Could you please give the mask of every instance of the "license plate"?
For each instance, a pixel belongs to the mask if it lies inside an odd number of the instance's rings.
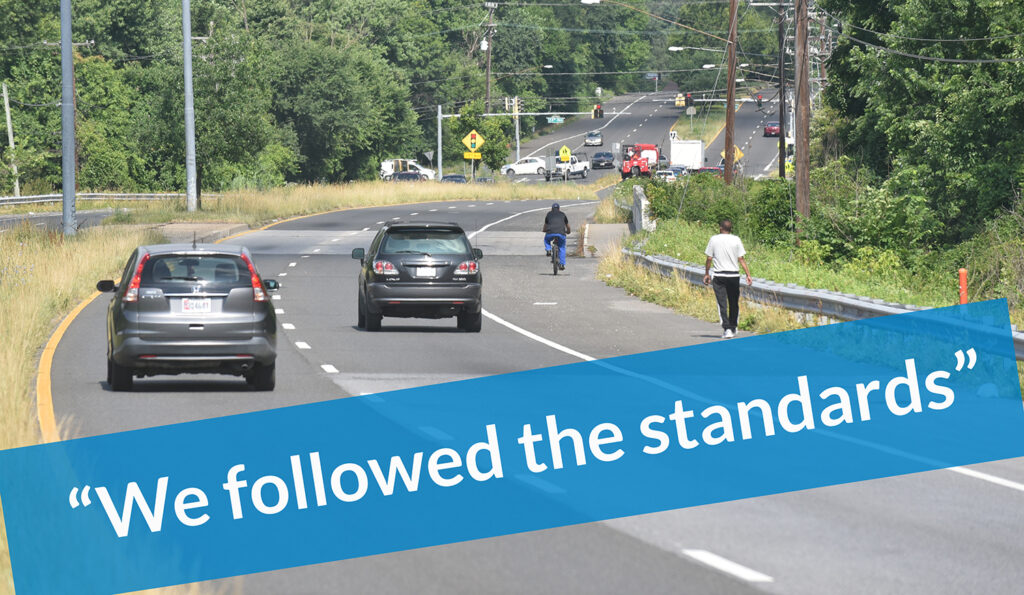
[[[210,313],[212,310],[212,303],[210,298],[183,298],[182,303],[182,313]]]
[[[436,267],[417,267],[416,277],[436,277]]]

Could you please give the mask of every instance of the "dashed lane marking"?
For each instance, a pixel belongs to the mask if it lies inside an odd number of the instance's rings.
[[[290,323],[282,323],[282,328],[286,330],[295,330],[295,328],[294,324]]]
[[[763,583],[774,581],[772,577],[727,559],[711,552],[705,550],[695,549],[683,549],[683,553],[689,557],[711,567],[745,581]]]
[[[321,364],[320,368],[322,368],[324,372],[331,374],[336,374],[340,371],[336,367],[330,364]]]
[[[307,343],[300,341],[298,341],[294,343],[298,349],[305,350],[311,349],[310,345]]]

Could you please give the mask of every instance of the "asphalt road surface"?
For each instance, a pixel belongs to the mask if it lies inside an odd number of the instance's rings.
[[[596,278],[597,258],[570,258],[564,275],[551,276],[538,232],[549,201],[437,203],[346,211],[290,221],[231,240],[249,246],[263,275],[281,280],[278,389],[270,393],[250,392],[240,378],[209,376],[156,377],[137,381],[135,393],[112,393],[105,384],[104,323],[107,295],[92,302],[74,321],[55,352],[52,380],[56,419],[78,437],[575,362],[579,358],[525,335],[523,329],[584,355],[604,357],[719,340],[718,325],[693,320],[631,297]],[[1024,582],[1024,517],[1017,511],[1024,493],[1024,463],[1014,459],[975,467],[1008,481],[996,483],[945,470],[825,488],[251,575],[213,583],[245,593],[733,593],[852,594],[1019,593]],[[473,244],[483,249],[485,321],[481,334],[456,332],[454,320],[385,319],[382,333],[368,333],[355,328],[357,262],[350,259],[350,250],[367,245],[376,227],[393,218],[456,220],[473,233]],[[594,203],[564,203],[574,229],[593,211]],[[381,356],[402,365],[381,369]]]

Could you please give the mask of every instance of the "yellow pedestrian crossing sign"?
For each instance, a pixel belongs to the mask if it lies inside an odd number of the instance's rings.
[[[742,159],[744,155],[742,151],[738,147],[734,145],[734,159],[738,161],[738,160]],[[725,149],[720,153],[723,160],[725,157]]]
[[[559,157],[562,162],[566,162],[570,161],[571,157],[571,151],[569,147],[563,144],[559,151]]]
[[[462,142],[470,152],[474,152],[479,151],[485,141],[481,135],[474,129],[462,139]]]

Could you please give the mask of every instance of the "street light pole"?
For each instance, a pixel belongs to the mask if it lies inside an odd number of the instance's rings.
[[[725,168],[723,174],[725,185],[732,185],[734,159],[735,161],[734,143],[736,68],[736,48],[738,5],[738,0],[730,0],[729,36],[727,62],[728,60],[728,79],[727,88],[724,163]]]
[[[62,116],[62,215],[63,233],[69,237],[77,232],[75,187],[76,170],[75,147],[75,125],[72,41],[71,34],[71,0],[60,0],[61,58],[62,86],[61,112]]]
[[[187,211],[192,212],[196,211],[199,207],[196,178],[195,124],[192,76],[191,17],[190,6],[190,0],[182,0],[183,57],[184,67],[184,99],[186,162],[186,203]]]
[[[493,15],[498,3],[490,2],[486,2],[485,5],[489,10],[488,21],[486,57],[486,95],[485,102],[486,112],[491,112],[491,52],[493,32],[494,25],[493,20]]]
[[[784,48],[785,36],[785,13],[780,0],[778,4],[779,23],[778,28],[778,41],[779,47],[778,52],[779,88],[779,122],[780,126],[779,139],[779,155],[778,159],[779,175],[780,179],[784,179],[786,175],[785,169],[786,149],[786,119],[785,56]]]

